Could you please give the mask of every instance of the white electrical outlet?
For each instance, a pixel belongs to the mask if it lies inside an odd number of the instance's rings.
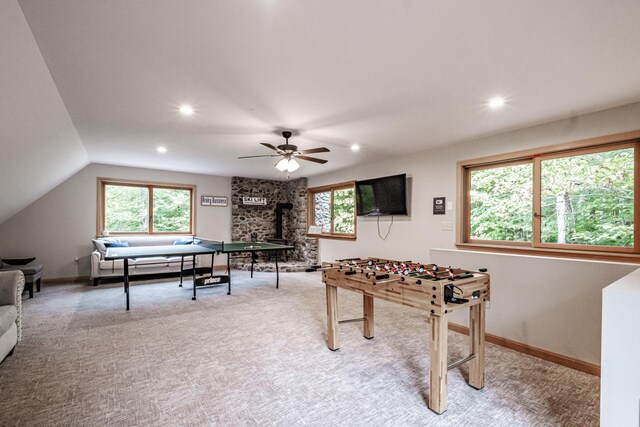
[[[441,225],[441,230],[444,231],[452,231],[453,227],[453,223],[451,222],[442,222]]]
[[[446,205],[447,207],[447,211],[452,211],[453,209],[453,202],[449,201],[449,203],[448,201]]]

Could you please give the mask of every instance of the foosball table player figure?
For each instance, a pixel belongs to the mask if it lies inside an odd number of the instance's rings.
[[[485,268],[474,271],[428,264],[372,258],[343,260],[322,263],[323,281],[326,285],[327,309],[327,334],[328,348],[335,351],[339,349],[339,324],[363,321],[363,336],[371,340],[374,336],[374,298],[380,299],[427,311],[431,325],[431,334],[429,350],[430,366],[430,387],[428,407],[438,415],[447,410],[447,371],[464,363],[469,363],[469,386],[481,390],[484,386],[485,356],[485,303],[490,300],[490,277]],[[469,356],[448,365],[448,314],[463,309],[469,309]],[[338,320],[337,287],[363,294],[363,318]]]

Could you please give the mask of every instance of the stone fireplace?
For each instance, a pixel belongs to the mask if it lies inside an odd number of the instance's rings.
[[[307,178],[284,181],[267,180],[238,177],[233,177],[231,185],[232,217],[232,240],[250,242],[254,233],[257,241],[268,241],[280,238],[296,249],[279,256],[279,260],[285,260],[280,266],[281,271],[303,271],[310,266],[317,264],[318,254],[318,239],[306,237],[307,199]],[[244,257],[234,258],[232,264],[234,268],[247,269],[250,265],[250,254]],[[266,205],[243,205],[243,197],[261,197],[266,198]],[[264,263],[265,259],[259,259],[260,263],[255,266],[257,271],[269,271],[274,268],[271,262]],[[281,221],[282,231],[281,236],[277,236],[276,227],[278,216]]]

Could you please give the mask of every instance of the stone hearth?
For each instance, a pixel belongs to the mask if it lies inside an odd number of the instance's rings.
[[[311,263],[300,261],[286,261],[280,262],[279,260],[278,265],[279,272],[303,272],[311,266]],[[275,262],[266,262],[260,259],[254,266],[254,272],[275,272]],[[251,265],[250,260],[239,260],[232,263],[232,268],[244,271],[251,271]]]

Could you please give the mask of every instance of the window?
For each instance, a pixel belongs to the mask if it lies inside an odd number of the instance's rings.
[[[540,159],[541,198],[540,202],[541,222],[540,240],[542,244],[563,244],[625,248],[634,248],[634,145],[631,146],[575,155],[549,156]]]
[[[342,239],[356,239],[356,233],[355,187],[353,182],[348,182],[334,185],[312,188],[308,190],[308,213],[307,217],[308,231],[307,235],[314,237],[322,237]]]
[[[532,163],[513,164],[497,167],[484,167],[469,169],[470,185],[469,197],[470,203],[470,240],[474,241],[478,240],[499,241],[524,242],[531,241],[532,231],[531,215],[532,209]]]
[[[617,257],[621,259],[640,261],[640,241],[634,230],[640,219],[635,204],[640,179],[635,172],[640,156],[640,131],[543,149],[459,163],[460,174],[459,187],[461,208],[458,217],[458,246],[479,246],[485,249],[493,248],[503,252],[528,250],[592,257]]]
[[[195,186],[139,182],[133,181],[122,181],[98,178],[98,210],[97,235],[102,235],[104,230],[112,234],[158,234],[162,233],[193,234],[195,228],[193,222],[193,200],[195,192]]]

